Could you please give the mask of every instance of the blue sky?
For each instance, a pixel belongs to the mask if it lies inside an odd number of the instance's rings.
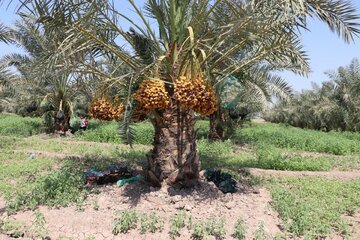
[[[327,71],[336,71],[337,67],[348,65],[353,58],[360,58],[360,38],[355,38],[355,43],[349,44],[344,43],[335,33],[332,33],[324,23],[318,21],[310,20],[308,27],[311,32],[303,32],[302,35],[303,45],[310,58],[310,64],[312,72],[310,73],[308,78],[299,76],[286,72],[280,73],[290,84],[297,91],[311,88],[311,82],[321,83],[322,82],[328,80],[328,78],[324,73]],[[7,9],[4,3],[0,8],[0,17],[1,21],[9,26],[15,21],[16,17],[14,11],[14,6]],[[0,57],[7,53],[20,52],[22,51],[20,49],[0,43]],[[360,16],[360,0],[353,0],[357,8]],[[121,6],[124,9],[130,9],[128,3]],[[129,10],[127,14],[133,14],[133,12]],[[137,4],[143,1],[136,0]]]

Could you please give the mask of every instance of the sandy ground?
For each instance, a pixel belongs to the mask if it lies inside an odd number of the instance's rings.
[[[226,239],[235,239],[231,236],[234,232],[234,226],[238,218],[243,218],[247,226],[247,239],[251,239],[253,234],[258,228],[259,224],[263,222],[267,233],[272,237],[281,231],[281,221],[270,207],[271,196],[264,188],[254,189],[240,186],[240,191],[233,194],[223,194],[211,183],[203,181],[192,190],[169,187],[153,188],[143,183],[135,183],[120,187],[112,185],[102,187],[99,194],[93,194],[88,198],[85,206],[83,206],[83,211],[79,211],[75,206],[58,209],[50,209],[46,207],[38,208],[44,216],[46,221],[46,228],[51,239],[56,239],[61,236],[70,237],[81,240],[92,235],[96,240],[115,239],[143,239],[150,240],[169,239],[168,233],[170,229],[169,219],[181,210],[192,216],[193,222],[212,217],[224,219],[227,232]],[[115,236],[111,233],[117,210],[121,211],[131,209],[145,213],[154,212],[166,219],[163,232],[141,235],[138,230],[132,230],[128,234]],[[34,211],[25,211],[9,217],[15,220],[24,222],[30,225],[34,222]],[[181,235],[178,239],[191,239],[191,234],[186,228],[181,231]],[[98,206],[98,210],[94,209],[95,201]],[[1,234],[0,239],[6,239]]]
[[[328,179],[350,180],[353,180],[360,179],[360,172],[354,171],[345,172],[341,171],[331,171],[327,172],[313,171],[285,171],[266,169],[250,168],[252,169],[249,169],[250,173],[257,176],[274,175],[282,176],[299,177],[308,177],[306,176],[320,177]]]
[[[233,239],[234,227],[237,219],[241,218],[245,220],[247,227],[246,239],[253,239],[253,234],[262,222],[271,240],[277,233],[281,233],[282,223],[277,213],[271,209],[271,197],[268,191],[263,188],[255,189],[245,185],[238,185],[239,191],[233,194],[222,194],[215,185],[203,180],[192,189],[168,187],[154,188],[143,182],[134,183],[119,187],[115,185],[107,185],[99,188],[99,194],[92,193],[80,210],[75,206],[57,209],[52,209],[42,206],[38,209],[44,215],[46,222],[45,227],[51,240],[61,237],[67,237],[76,240],[84,240],[88,237],[98,240],[118,239],[151,240],[169,239],[170,218],[180,211],[185,211],[188,216],[192,216],[194,223],[209,218],[224,218],[227,232],[226,239]],[[140,213],[147,213],[154,212],[164,219],[164,231],[151,234],[140,234],[139,230],[131,230],[128,234],[112,235],[112,229],[117,213],[128,209],[133,209]],[[263,176],[268,174],[290,176],[316,176],[348,180],[360,178],[360,173],[356,172],[299,172],[256,169],[249,169],[252,174]],[[9,216],[4,212],[6,201],[0,197],[0,219],[9,219],[23,222],[30,226],[34,223],[35,217],[33,211],[19,212],[15,215]],[[354,231],[351,239],[360,239],[360,213],[353,216],[343,216],[353,224]],[[191,231],[185,228],[181,232],[181,236],[176,239],[191,239]],[[14,239],[4,233],[0,233],[0,240]],[[341,240],[342,236],[335,235],[327,239]],[[30,239],[30,234],[21,239]],[[215,239],[210,237],[206,239]]]

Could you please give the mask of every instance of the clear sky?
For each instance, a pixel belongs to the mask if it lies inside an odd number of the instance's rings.
[[[336,71],[337,67],[348,65],[353,58],[360,58],[360,38],[356,38],[354,43],[350,44],[346,44],[334,33],[332,33],[324,23],[318,21],[310,20],[308,27],[311,32],[303,32],[302,37],[304,48],[307,52],[310,58],[311,69],[312,71],[308,78],[295,75],[291,73],[284,72],[280,74],[292,85],[295,90],[307,89],[311,88],[311,82],[320,83],[329,79],[323,72],[330,71]],[[1,22],[9,26],[12,25],[16,18],[14,6],[7,9],[4,3],[0,8],[0,18]],[[22,51],[20,49],[0,43],[0,57],[7,53],[20,52]],[[360,0],[353,0],[354,3],[358,10],[360,16]],[[127,3],[121,6],[123,9],[131,9]],[[128,10],[128,14],[133,14],[132,10]],[[134,2],[141,3],[142,1],[138,0]]]

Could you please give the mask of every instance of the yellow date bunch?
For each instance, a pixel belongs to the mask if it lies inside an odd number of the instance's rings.
[[[155,80],[143,80],[134,96],[134,100],[136,100],[139,104],[141,109],[147,112],[149,112],[153,110],[158,109],[160,110],[169,107],[170,103],[170,98],[165,88],[165,86],[164,82],[159,81]]]
[[[124,108],[122,104],[117,101],[113,102],[104,97],[100,97],[93,100],[89,107],[89,112],[92,117],[96,119],[108,121],[115,120],[120,120],[122,117],[124,110]]]
[[[215,91],[211,87],[206,85],[202,78],[200,76],[192,79],[188,78],[182,75],[176,82],[175,93],[176,97],[182,106],[192,109],[196,112],[206,116],[210,115],[217,110],[217,101]]]

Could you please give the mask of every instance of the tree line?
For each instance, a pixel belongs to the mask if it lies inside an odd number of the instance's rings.
[[[313,84],[312,90],[305,90],[300,93],[295,94],[291,101],[279,103],[265,113],[265,119],[272,122],[288,124],[297,127],[313,129],[325,131],[360,131],[360,97],[359,93],[360,87],[360,65],[358,59],[354,59],[348,66],[338,68],[336,72],[328,72],[327,75],[330,80],[322,83],[320,86]]]

